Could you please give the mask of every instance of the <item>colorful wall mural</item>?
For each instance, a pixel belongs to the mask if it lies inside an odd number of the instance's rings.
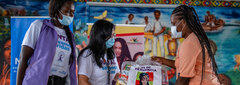
[[[218,67],[219,76],[226,80],[226,83],[233,85],[239,85],[240,73],[240,67],[239,69],[240,61],[240,44],[239,46],[240,38],[240,10],[240,1],[220,1],[198,0],[140,0],[76,0],[75,6],[76,8],[74,21],[73,26],[73,30],[75,33],[76,42],[78,45],[79,50],[86,45],[87,41],[88,23],[93,23],[99,19],[106,19],[110,20],[115,24],[126,24],[127,21],[129,25],[130,24],[141,25],[145,25],[146,20],[145,18],[147,15],[149,23],[153,22],[155,18],[153,12],[158,9],[161,13],[160,20],[162,25],[166,27],[164,34],[164,58],[175,59],[176,48],[182,41],[182,39],[178,40],[172,40],[168,32],[171,25],[170,20],[170,15],[174,8],[170,8],[162,7],[164,8],[142,7],[115,7],[97,6],[89,5],[85,2],[102,2],[125,3],[148,4],[172,4],[176,5],[185,4],[192,6],[196,9],[197,13],[202,24],[205,29],[207,34],[209,38],[215,42],[217,46],[217,51],[215,57]],[[28,1],[16,0],[12,1],[6,0],[2,0],[0,3],[0,15],[5,17],[0,17],[0,33],[1,47],[0,51],[5,50],[9,50],[9,46],[3,49],[1,48],[5,45],[4,43],[11,34],[10,29],[10,16],[48,16],[48,0]],[[1,75],[0,79],[8,78],[9,73],[10,65],[6,62],[0,65],[0,74],[8,74],[8,75]],[[176,78],[171,75],[175,75],[174,69],[169,68],[168,72],[170,76],[170,85],[174,85]],[[148,50],[149,46],[149,41],[146,37],[145,49],[145,53],[154,54]],[[129,16],[135,15],[133,19],[129,21]],[[158,50],[161,49],[159,43],[157,43]],[[4,60],[1,52],[1,61]],[[162,54],[158,51],[157,55],[159,56]],[[8,84],[8,80],[3,81]],[[153,44],[153,38],[152,40],[152,46]]]

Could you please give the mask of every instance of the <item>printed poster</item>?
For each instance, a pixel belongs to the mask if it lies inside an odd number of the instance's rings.
[[[162,74],[161,70],[162,71],[160,66],[153,66],[147,65],[143,65],[141,66],[132,66],[130,72],[129,71],[129,76],[127,85],[162,85]]]

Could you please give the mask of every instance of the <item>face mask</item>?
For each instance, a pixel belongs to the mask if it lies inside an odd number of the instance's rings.
[[[63,18],[62,19],[58,18],[58,21],[63,25],[67,26],[71,24],[73,20],[73,17],[68,16],[64,15],[60,12],[60,14],[61,14]]]
[[[181,31],[182,32],[177,32],[177,27],[181,21],[175,26],[171,26],[171,32],[172,36],[171,34],[172,38],[182,38],[182,33],[183,29],[185,26],[184,24],[184,26]]]
[[[114,45],[115,41],[114,37],[109,39],[108,39],[106,43],[106,47],[109,48],[110,48]]]

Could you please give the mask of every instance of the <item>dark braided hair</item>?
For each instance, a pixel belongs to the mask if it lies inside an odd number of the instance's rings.
[[[50,0],[49,5],[49,15],[51,18],[52,19],[58,19],[57,13],[58,15],[59,11],[60,10],[61,10],[63,6],[66,2],[75,2],[72,0]],[[71,47],[71,51],[72,49],[70,57],[70,62],[68,63],[72,63],[74,59],[73,56],[74,55],[76,55],[72,53],[75,51],[74,46],[73,44],[74,40],[72,37],[72,36],[69,26],[64,26],[63,29],[64,29],[67,36],[68,41]]]
[[[202,60],[203,64],[202,62],[202,72],[201,85],[203,80],[205,68],[205,46],[208,52],[210,60],[211,58],[211,63],[213,67],[214,68],[212,68],[215,73],[216,77],[217,75],[217,64],[216,64],[214,56],[212,50],[211,52],[211,47],[209,41],[209,40],[204,30],[203,29],[197,14],[194,8],[192,7],[190,7],[185,5],[181,5],[177,7],[173,10],[172,16],[173,15],[180,17],[177,19],[181,20],[184,19],[186,21],[187,25],[191,31],[195,34],[200,42],[202,50],[202,56],[203,54]]]

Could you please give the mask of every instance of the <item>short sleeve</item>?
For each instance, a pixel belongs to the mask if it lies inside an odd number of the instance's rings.
[[[31,47],[33,49],[35,49],[35,46],[37,41],[40,34],[41,28],[43,23],[42,20],[35,20],[30,26],[25,35],[23,40],[22,45],[25,45]]]
[[[89,79],[92,73],[94,64],[93,65],[93,60],[92,55],[89,55],[89,51],[87,50],[84,51],[84,52],[80,57],[78,61],[78,74],[80,75],[84,75],[88,77]]]
[[[183,77],[192,77],[196,75],[196,73],[195,69],[197,57],[199,54],[201,49],[197,48],[195,44],[194,46],[194,43],[190,42],[184,42],[183,44],[182,42],[181,48],[179,52],[179,67],[177,69],[179,73],[178,72],[178,76]]]

